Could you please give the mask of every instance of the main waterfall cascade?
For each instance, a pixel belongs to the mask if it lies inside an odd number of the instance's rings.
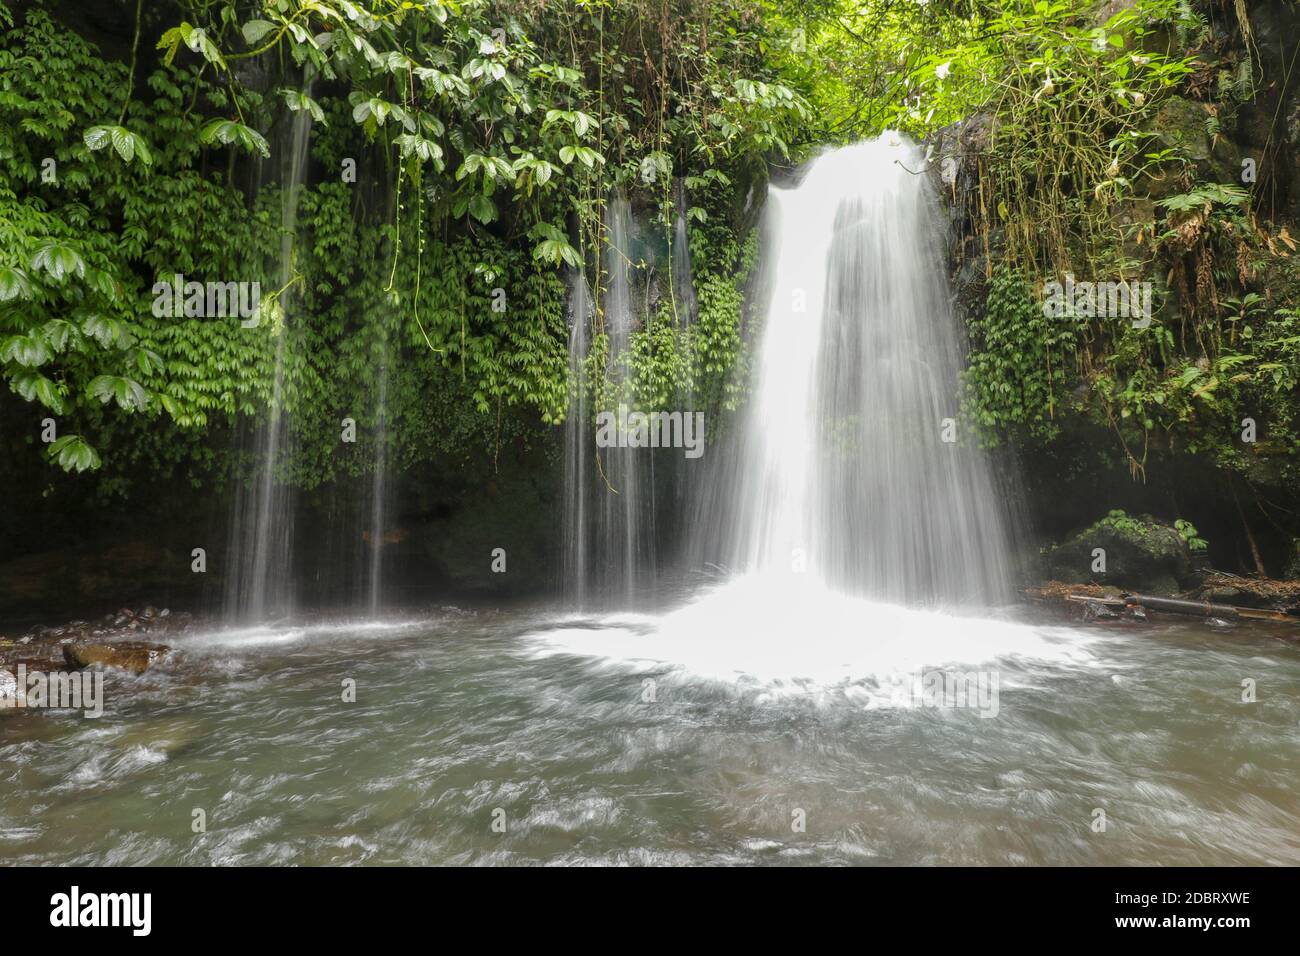
[[[940,219],[921,150],[894,134],[827,152],[807,164],[797,185],[769,190],[764,223],[763,271],[756,282],[768,304],[755,336],[754,376],[748,404],[729,435],[706,452],[707,475],[662,474],[683,527],[678,545],[690,569],[762,578],[779,591],[783,580],[877,601],[947,608],[988,606],[1010,593],[1010,542],[1004,496],[973,436],[960,433],[959,399],[965,343],[952,313],[942,257]],[[633,581],[645,581],[654,567],[654,472],[649,450],[597,451],[592,445],[589,409],[579,397],[566,428],[566,576],[570,601],[582,607],[590,587],[630,598]],[[607,215],[607,284],[602,309],[596,312],[585,280],[571,283],[571,370],[577,375],[590,343],[591,319],[602,314],[613,357],[627,347],[632,312],[627,274],[632,225],[626,201],[614,199]],[[685,246],[684,218],[678,218],[673,253]]]
[[[877,139],[822,154],[793,189],[771,189],[766,213],[770,248],[765,258],[770,301],[757,350],[755,379],[746,415],[732,445],[711,452],[724,457],[701,506],[695,558],[714,561],[730,571],[784,576],[802,572],[836,591],[890,602],[947,606],[988,604],[1006,593],[1010,577],[1007,526],[989,462],[957,427],[963,344],[950,307],[941,251],[939,221],[921,150],[890,133]]]

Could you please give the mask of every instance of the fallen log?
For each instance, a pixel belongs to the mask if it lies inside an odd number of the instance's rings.
[[[1066,594],[1067,600],[1101,605],[1108,607],[1133,608],[1209,618],[1253,620],[1262,620],[1300,625],[1300,611],[1280,611],[1240,607],[1210,602],[1126,593],[1122,597],[1106,598],[1077,594]]]

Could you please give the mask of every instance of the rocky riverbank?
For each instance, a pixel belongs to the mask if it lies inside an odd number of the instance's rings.
[[[1224,627],[1238,622],[1235,614],[1216,611],[1220,608],[1278,612],[1280,619],[1273,622],[1279,629],[1279,635],[1300,639],[1300,581],[1278,581],[1262,578],[1249,578],[1216,572],[1207,575],[1197,587],[1172,595],[1176,599],[1196,603],[1203,612],[1197,615]],[[1132,591],[1117,586],[1092,583],[1077,584],[1053,580],[1042,585],[1024,588],[1024,600],[1038,610],[1067,620],[1103,623],[1185,619],[1189,615],[1154,609],[1122,600]],[[1246,619],[1253,628],[1262,622],[1257,619]],[[1284,619],[1292,616],[1294,623]]]
[[[96,667],[118,668],[138,675],[171,652],[167,640],[193,629],[194,621],[192,614],[147,606],[138,610],[123,608],[94,621],[75,620],[59,626],[37,626],[18,633],[0,633],[0,669],[12,673],[22,664],[30,672],[51,672]]]

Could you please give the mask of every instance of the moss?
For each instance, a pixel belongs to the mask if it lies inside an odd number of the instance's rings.
[[[1193,567],[1192,552],[1204,549],[1205,543],[1196,537],[1196,528],[1181,519],[1171,526],[1150,516],[1131,516],[1120,510],[1113,510],[1108,515],[1070,536],[1048,552],[1048,566],[1053,577],[1063,582],[1105,584],[1158,593],[1175,593],[1190,578]]]

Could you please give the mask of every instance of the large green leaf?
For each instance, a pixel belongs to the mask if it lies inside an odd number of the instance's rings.
[[[12,380],[12,388],[27,401],[38,401],[59,415],[63,410],[62,395],[54,382],[35,371],[27,371],[15,376]]]
[[[40,246],[30,261],[31,269],[43,269],[57,281],[61,281],[68,273],[84,277],[86,267],[83,259],[72,247],[51,241]]]
[[[115,346],[124,348],[130,346],[132,339],[131,334],[120,321],[97,314],[92,314],[85,317],[82,322],[82,330],[84,334],[93,338],[104,348],[110,348]]]
[[[29,279],[25,271],[17,267],[1,267],[0,272],[0,302],[7,301],[17,298],[25,299],[30,297],[31,292]]]
[[[254,46],[276,28],[274,24],[265,20],[255,19],[247,22],[242,26],[241,31],[246,42],[250,46]]]
[[[110,125],[101,125],[88,128],[83,135],[83,140],[88,149],[96,151],[110,144],[121,158],[129,164],[137,156],[146,167],[152,165],[153,157],[144,138],[122,126]]]
[[[104,403],[115,400],[121,408],[132,411],[145,409],[148,401],[148,393],[140,384],[131,379],[120,376],[100,375],[91,381],[87,388],[89,394]]]
[[[101,463],[99,456],[94,448],[77,435],[70,435],[59,438],[50,445],[48,452],[49,457],[67,471],[81,472],[99,468]]]
[[[51,354],[45,342],[36,335],[10,335],[0,340],[0,362],[13,362],[26,367],[37,367],[49,360]]]
[[[264,157],[270,157],[270,148],[265,138],[258,132],[243,124],[231,120],[217,119],[211,121],[203,127],[199,134],[199,141],[210,146],[218,143],[226,145],[237,144],[250,153],[257,153]]]

